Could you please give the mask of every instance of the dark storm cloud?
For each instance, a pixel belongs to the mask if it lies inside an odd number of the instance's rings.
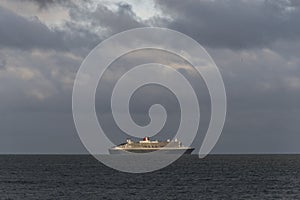
[[[1,95],[5,101],[5,106],[0,106],[0,110],[7,112],[12,110],[33,111],[41,110],[46,111],[65,111],[70,112],[70,98],[73,81],[77,70],[85,55],[97,44],[101,41],[103,36],[99,36],[91,32],[88,25],[79,25],[75,22],[93,22],[95,26],[90,28],[103,26],[108,29],[107,35],[122,29],[126,29],[126,24],[129,27],[141,25],[136,20],[129,4],[119,3],[117,12],[113,12],[107,9],[104,5],[100,5],[93,11],[83,9],[72,4],[68,9],[70,9],[71,20],[65,23],[63,29],[51,29],[44,24],[37,18],[31,19],[21,16],[7,9],[0,7],[0,26],[6,28],[0,30],[0,49],[3,48],[0,57],[0,66],[3,70],[0,79],[2,85],[7,87],[0,88]],[[77,49],[86,48],[86,51],[78,53]],[[42,101],[35,98],[36,97],[43,98]],[[24,76],[30,76],[28,80]],[[10,93],[9,96],[4,94]]]
[[[266,46],[278,40],[300,40],[300,28],[299,24],[300,12],[299,2],[295,1],[256,1],[194,1],[190,0],[186,1],[175,0],[157,0],[156,3],[158,8],[173,18],[167,23],[163,23],[164,25],[189,35],[204,45],[212,47],[219,47],[235,49],[241,49]]]
[[[0,111],[0,131],[1,135],[0,146],[0,153],[64,153],[85,152],[76,133],[71,113],[72,97],[72,85],[76,71],[85,55],[104,38],[108,37],[114,33],[131,28],[142,26],[128,4],[120,3],[116,11],[108,10],[104,5],[100,4],[93,10],[85,8],[82,4],[77,5],[71,4],[64,8],[69,12],[70,18],[60,27],[49,27],[37,18],[30,19],[5,8],[0,8],[0,38],[1,60],[6,59],[6,67],[0,71],[0,94],[1,98]],[[38,3],[43,8],[43,12],[49,12],[51,6],[55,6],[51,4]],[[104,29],[99,33],[95,33],[95,29]],[[82,53],[81,48],[87,49]],[[33,16],[38,13],[32,13]]]
[[[0,47],[7,46],[24,49],[31,48],[43,48],[48,47],[56,49],[60,49],[65,48],[60,44],[63,44],[63,39],[56,33],[43,24],[36,18],[26,19],[4,8],[0,7]]]
[[[36,3],[39,7],[41,9],[46,9],[54,5],[59,5],[69,3],[72,1],[64,0],[27,0],[27,1]]]
[[[299,30],[298,21],[300,14],[298,1],[157,1],[156,6],[162,10],[162,16],[170,16],[173,20],[156,16],[148,21],[142,21],[133,11],[131,5],[124,3],[118,3],[113,11],[100,3],[91,9],[80,4],[51,1],[35,1],[43,12],[49,12],[51,6],[61,5],[71,16],[59,27],[48,27],[42,20],[22,16],[4,8],[0,8],[0,94],[1,98],[0,111],[0,129],[1,135],[0,152],[70,153],[85,152],[76,134],[71,114],[72,86],[76,72],[87,53],[98,43],[112,34],[132,28],[144,26],[150,23],[175,29],[191,36],[205,46],[221,70],[227,92],[228,104],[227,120],[220,140],[214,151],[218,153],[283,152],[299,151],[299,133],[300,125],[297,121],[299,115],[300,89]],[[143,124],[147,115],[146,105],[153,103],[152,99],[159,98],[168,104],[171,111],[175,106],[164,93],[155,89],[151,99],[147,97],[147,91],[140,90],[132,103],[133,119]],[[199,96],[203,92],[196,79],[191,78],[192,83],[199,87]],[[106,121],[108,129],[113,130],[111,121]],[[102,101],[98,101],[100,109],[105,109]],[[158,59],[167,59],[161,54],[154,57]],[[194,146],[199,147],[201,141],[199,137]],[[140,62],[147,61],[143,56],[139,56]],[[124,71],[123,62],[118,69]],[[180,72],[189,74],[183,67]],[[109,75],[116,76],[116,71]],[[103,95],[108,94],[104,88]],[[209,106],[200,108],[208,110]],[[103,87],[110,87],[109,83]]]
[[[116,11],[112,11],[105,6],[100,4],[99,3],[94,11],[83,9],[79,6],[75,7],[70,10],[70,15],[73,20],[85,20],[92,24],[91,28],[97,28],[101,27],[107,30],[103,33],[109,35],[130,29],[135,28],[141,27],[145,26],[144,22],[138,19],[138,18],[132,10],[131,5],[124,3],[118,3],[117,6],[118,7]]]
[[[37,17],[29,18],[25,18],[11,11],[4,8],[0,7],[0,27],[4,27],[0,29],[0,47],[8,47],[22,49],[32,49],[36,48],[45,49],[64,50],[62,51],[70,50],[78,48],[87,47],[99,40],[98,37],[87,30],[83,30],[70,23],[62,30],[56,29],[51,29],[41,22]]]
[[[262,49],[260,50],[256,49],[239,51],[235,51],[220,49],[215,50],[211,49],[210,51],[215,61],[221,70],[226,89],[228,104],[227,116],[225,126],[219,142],[215,149],[215,152],[232,153],[253,153],[260,152],[267,153],[271,152],[280,153],[297,152],[296,148],[291,140],[300,137],[298,131],[300,127],[297,121],[299,115],[300,97],[299,93],[300,89],[300,78],[295,78],[300,76],[299,62],[295,55],[296,53],[288,59],[271,50]]]
[[[0,47],[8,47],[22,49],[51,49],[63,51],[73,51],[77,49],[84,48],[90,49],[96,44],[100,41],[100,37],[86,29],[84,29],[71,22],[66,23],[63,29],[59,28],[55,28],[51,29],[44,24],[36,17],[29,18],[25,18],[9,10],[0,7],[0,26],[5,28],[1,28],[0,33]]]
[[[6,60],[5,59],[1,59],[0,57],[0,69],[4,69],[6,64]]]
[[[139,22],[132,10],[130,5],[122,3],[118,3],[118,10],[114,12],[99,4],[95,10],[85,9],[79,5],[69,3],[68,7],[71,20],[65,22],[64,27],[58,27],[50,28],[44,24],[36,17],[26,18],[15,13],[7,9],[0,7],[0,27],[4,27],[0,29],[0,47],[9,47],[21,49],[31,49],[35,48],[46,49],[52,49],[66,51],[73,51],[77,49],[85,48],[90,50],[104,38],[112,34],[129,29],[143,26],[143,22]],[[106,30],[100,35],[92,31],[100,27]],[[43,3],[35,0],[40,5],[47,5],[53,1]],[[60,1],[54,2],[58,4],[62,4]]]

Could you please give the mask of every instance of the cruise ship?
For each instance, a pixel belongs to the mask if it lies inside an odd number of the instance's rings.
[[[135,153],[146,153],[153,152],[159,150],[161,151],[158,153],[167,154],[191,154],[194,149],[195,148],[189,147],[187,147],[183,146],[181,142],[176,139],[174,141],[168,140],[166,141],[150,140],[149,137],[144,137],[142,141],[135,142],[129,139],[124,143],[114,147],[110,148],[109,151],[110,154],[128,154],[128,152]]]

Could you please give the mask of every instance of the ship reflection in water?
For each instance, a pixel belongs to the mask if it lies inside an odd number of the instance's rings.
[[[109,149],[109,153],[112,154],[120,154],[141,153],[148,153],[152,152],[157,151],[162,154],[191,154],[194,149],[195,148],[189,147],[187,147],[183,146],[181,142],[176,139],[174,141],[168,140],[166,141],[150,140],[149,137],[144,137],[143,140],[136,142],[133,141],[129,139],[128,138],[127,142],[111,148]]]

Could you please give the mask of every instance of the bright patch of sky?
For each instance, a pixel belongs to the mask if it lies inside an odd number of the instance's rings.
[[[154,1],[151,0],[147,1],[128,0],[126,2],[118,1],[108,1],[104,0],[104,1],[108,8],[112,10],[112,11],[116,11],[118,8],[118,4],[126,3],[132,6],[132,10],[136,15],[138,17],[143,20],[147,20],[155,16],[161,16],[162,14],[159,9],[157,9],[156,10]]]

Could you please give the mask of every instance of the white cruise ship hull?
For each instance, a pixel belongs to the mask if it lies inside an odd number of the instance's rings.
[[[173,148],[155,149],[133,149],[135,148],[130,149],[112,148],[110,150],[109,148],[109,153],[113,155],[115,154],[119,154],[127,155],[131,153],[149,153],[155,151],[160,150],[159,153],[162,154],[191,154],[194,149],[195,148]]]

